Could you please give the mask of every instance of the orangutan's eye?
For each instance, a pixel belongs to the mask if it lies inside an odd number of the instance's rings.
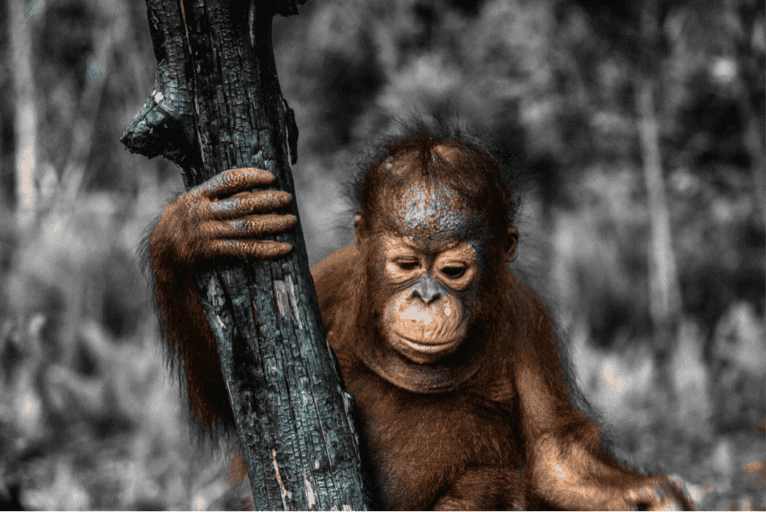
[[[448,266],[441,269],[441,273],[451,279],[457,279],[464,275],[467,267],[459,266]]]
[[[415,269],[419,266],[419,262],[416,260],[401,260],[396,262],[397,266],[404,271],[410,271]]]

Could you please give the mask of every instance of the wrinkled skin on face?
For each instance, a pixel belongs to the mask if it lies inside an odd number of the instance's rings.
[[[383,277],[395,291],[387,302],[382,316],[381,329],[384,336],[393,347],[411,360],[418,363],[432,363],[456,351],[466,336],[468,325],[466,312],[479,270],[479,262],[475,249],[467,242],[448,242],[438,245],[431,243],[424,246],[432,250],[426,251],[423,244],[417,244],[412,237],[395,237],[386,234],[381,240],[384,268]]]
[[[457,192],[447,187],[419,182],[404,190],[402,196],[391,201],[391,209],[395,230],[383,233],[377,239],[381,278],[391,295],[385,304],[379,328],[387,343],[411,361],[424,364],[433,363],[455,352],[466,338],[470,317],[467,313],[478,289],[479,276],[486,266],[482,256],[485,244],[482,240],[471,238],[478,235],[482,220],[480,214],[469,208]]]
[[[362,337],[354,347],[359,357],[380,376],[398,387],[421,393],[438,393],[454,389],[467,380],[481,367],[485,351],[484,343],[473,344],[465,342],[475,331],[476,312],[480,310],[481,278],[486,266],[486,242],[481,239],[481,216],[467,205],[454,190],[442,185],[433,186],[420,181],[403,188],[380,193],[387,200],[377,208],[379,224],[370,226],[356,218],[357,243],[363,252],[372,256],[368,263],[368,287],[369,306],[360,311],[361,325],[374,325],[377,336]],[[516,231],[511,233],[515,246]]]

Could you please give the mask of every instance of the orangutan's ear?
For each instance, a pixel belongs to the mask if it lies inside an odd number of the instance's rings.
[[[506,262],[511,262],[515,260],[517,256],[517,245],[519,233],[515,227],[509,227],[507,235],[507,245],[505,249],[505,255],[504,257]]]

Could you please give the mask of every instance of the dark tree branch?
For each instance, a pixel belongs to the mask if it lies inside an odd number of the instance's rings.
[[[290,256],[271,262],[238,261],[221,263],[197,276],[202,304],[215,337],[257,509],[366,509],[362,485],[358,444],[351,420],[352,398],[342,387],[339,369],[326,340],[309,267],[300,221],[293,233],[274,237],[293,246]],[[275,188],[295,194],[287,158],[290,151],[295,162],[297,135],[293,114],[280,94],[271,41],[271,22],[274,14],[294,14],[301,0],[243,2],[220,0],[147,0],[149,21],[158,65],[154,91],[121,139],[130,150],[151,157],[162,155],[180,166],[186,189],[196,186],[217,173],[234,167],[256,167],[270,170],[276,177]],[[299,217],[295,201],[287,212]]]

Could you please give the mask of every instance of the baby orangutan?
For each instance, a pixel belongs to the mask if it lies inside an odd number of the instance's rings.
[[[513,223],[516,206],[500,165],[480,143],[442,126],[427,133],[406,133],[389,144],[359,175],[355,189],[358,205],[355,243],[322,260],[312,271],[329,343],[337,356],[348,391],[356,398],[362,420],[362,443],[377,507],[384,509],[691,509],[691,501],[663,474],[646,474],[620,464],[603,446],[601,429],[573,404],[563,358],[546,305],[505,266],[516,257],[518,233]],[[204,427],[233,422],[214,342],[199,304],[193,278],[197,264],[222,256],[263,259],[277,258],[291,251],[287,244],[261,240],[262,235],[290,230],[296,219],[276,213],[292,200],[287,193],[263,189],[274,181],[269,171],[248,168],[228,170],[175,200],[166,209],[150,238],[151,261],[166,338],[183,360],[191,409]]]

